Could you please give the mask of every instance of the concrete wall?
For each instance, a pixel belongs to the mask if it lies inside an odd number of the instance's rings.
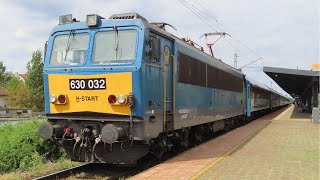
[[[0,96],[0,108],[4,108],[6,104],[6,101],[5,96]]]
[[[18,109],[4,108],[0,108],[0,117],[27,117],[31,116],[33,114],[31,109]]]

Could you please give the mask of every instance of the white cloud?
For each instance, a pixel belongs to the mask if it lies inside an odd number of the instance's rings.
[[[208,18],[212,26],[219,31],[223,30],[231,34],[232,38],[227,38],[218,42],[214,49],[216,56],[229,64],[233,65],[234,52],[239,55],[238,68],[262,56],[264,65],[291,68],[298,66],[302,69],[310,69],[310,65],[319,60],[319,17],[318,0],[276,0],[260,1],[244,0],[240,1],[232,0],[184,0],[190,3],[193,7],[203,11],[205,15],[211,14],[212,18]],[[159,21],[168,22],[177,28],[179,32],[169,31],[180,37],[190,37],[205,48],[204,39],[199,39],[200,34],[214,31],[188,10],[177,0],[150,1],[144,0],[114,0],[110,1],[100,0],[68,0],[45,1],[25,0],[0,0],[0,21],[2,25],[0,32],[0,58],[8,68],[13,71],[26,72],[25,64],[31,57],[33,50],[42,49],[53,26],[57,25],[59,15],[71,13],[79,20],[84,21],[87,14],[96,13],[107,18],[113,14],[135,11],[147,18],[150,22]],[[251,66],[262,66],[261,61]]]
[[[25,38],[27,35],[25,31],[22,29],[20,28],[19,27],[15,33],[16,38],[21,39]]]

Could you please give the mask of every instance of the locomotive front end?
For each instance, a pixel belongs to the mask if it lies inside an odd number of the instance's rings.
[[[45,105],[48,122],[42,124],[39,130],[40,136],[44,139],[54,138],[58,140],[72,159],[78,161],[101,162],[117,164],[133,164],[148,152],[148,147],[142,143],[141,144],[133,143],[136,137],[133,125],[141,121],[140,101],[141,93],[139,88],[140,69],[144,37],[142,29],[144,24],[140,19],[128,20],[105,20],[99,15],[88,15],[86,22],[80,22],[67,16],[60,18],[60,23],[52,32],[48,42],[45,59],[44,77],[45,83]],[[137,151],[130,151],[134,147]]]
[[[130,107],[128,105],[128,100],[129,96],[132,92],[132,72],[120,72],[122,73],[104,74],[73,75],[67,74],[48,74],[48,95],[50,114],[64,114],[78,112],[88,112],[103,113],[119,115],[125,115],[129,116],[131,113]]]

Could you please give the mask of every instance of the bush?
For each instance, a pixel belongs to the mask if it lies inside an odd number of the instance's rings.
[[[54,159],[59,158],[62,154],[57,144],[54,140],[44,141],[39,137],[38,133],[38,129],[42,121],[36,120],[29,120],[31,121],[22,122],[15,125],[7,124],[0,126],[0,172],[7,172],[19,169],[20,170],[24,170],[30,167],[38,165],[45,162],[47,158]]]

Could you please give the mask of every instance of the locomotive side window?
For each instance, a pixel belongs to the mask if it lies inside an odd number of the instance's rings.
[[[65,65],[80,65],[85,63],[86,58],[86,54],[88,47],[89,35],[87,34],[71,34],[70,32],[70,35],[60,35],[56,37],[55,38],[50,60],[50,65],[56,65],[54,66]]]
[[[116,31],[97,32],[95,36],[93,54],[92,58],[93,64],[97,64],[120,63],[129,63],[133,62],[135,55],[136,43],[136,39],[137,35],[135,30],[128,30],[118,31],[114,30]]]
[[[159,61],[160,59],[160,39],[158,37],[154,36],[150,36],[148,42],[149,49],[147,51],[148,60],[155,61]]]
[[[231,91],[242,92],[242,79],[238,77],[224,71],[212,66],[208,66],[208,87],[215,88],[217,88]]]
[[[238,92],[242,92],[242,78],[237,77],[231,74],[217,68],[209,65],[194,58],[180,52],[178,56],[179,67],[179,75],[178,80],[179,82],[189,84],[201,86],[221,89]],[[205,81],[207,76],[207,82]],[[205,69],[207,65],[207,70]]]
[[[182,53],[179,53],[178,57],[179,65],[179,75],[178,80],[183,83],[201,86],[206,86],[206,64],[191,57]]]

